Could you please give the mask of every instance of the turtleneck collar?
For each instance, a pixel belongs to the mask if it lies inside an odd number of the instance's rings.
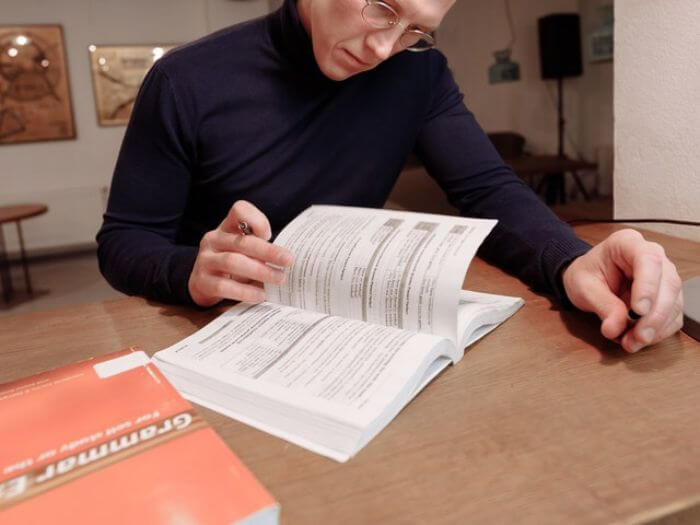
[[[297,0],[285,0],[281,8],[270,15],[270,28],[272,40],[281,55],[288,59],[303,72],[331,81],[321,71],[315,59],[311,38],[304,27],[300,18],[297,7]]]

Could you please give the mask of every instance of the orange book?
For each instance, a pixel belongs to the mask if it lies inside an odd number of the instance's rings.
[[[132,348],[74,364],[0,386],[0,521],[3,525],[42,523],[88,523],[111,524],[134,523],[225,523],[258,524],[279,523],[279,508],[276,502],[187,401],[182,398],[144,353]]]

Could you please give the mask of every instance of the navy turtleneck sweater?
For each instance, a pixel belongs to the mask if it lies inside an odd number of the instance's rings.
[[[270,15],[220,31],[169,53],[155,64],[142,85],[118,157],[103,225],[97,236],[101,273],[117,290],[165,302],[191,302],[187,284],[203,234],[217,227],[237,199],[249,200],[266,214],[275,233],[310,204],[339,204],[381,208],[411,151],[416,153],[462,215],[500,219],[498,225],[484,243],[479,253],[539,290],[565,298],[558,275],[565,264],[588,249],[502,161],[466,106],[441,52],[399,53],[374,69],[336,83],[323,75],[315,62],[310,40],[300,21],[294,0],[287,0],[282,8]]]

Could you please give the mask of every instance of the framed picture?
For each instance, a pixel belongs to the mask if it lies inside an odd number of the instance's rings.
[[[176,45],[90,45],[89,49],[98,123],[103,126],[127,125],[140,86],[147,72],[157,60]]]
[[[58,25],[22,25],[18,26],[0,26],[0,144],[9,144],[36,141],[72,139],[76,137],[62,27]]]
[[[612,5],[606,5],[598,8],[598,12],[600,20],[600,25],[590,32],[588,36],[589,62],[601,62],[612,61],[614,57],[614,9]]]

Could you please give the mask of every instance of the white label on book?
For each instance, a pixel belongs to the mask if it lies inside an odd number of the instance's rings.
[[[96,364],[93,367],[99,378],[107,378],[141,366],[144,366],[150,362],[148,357],[143,351],[138,351],[113,359]]]

